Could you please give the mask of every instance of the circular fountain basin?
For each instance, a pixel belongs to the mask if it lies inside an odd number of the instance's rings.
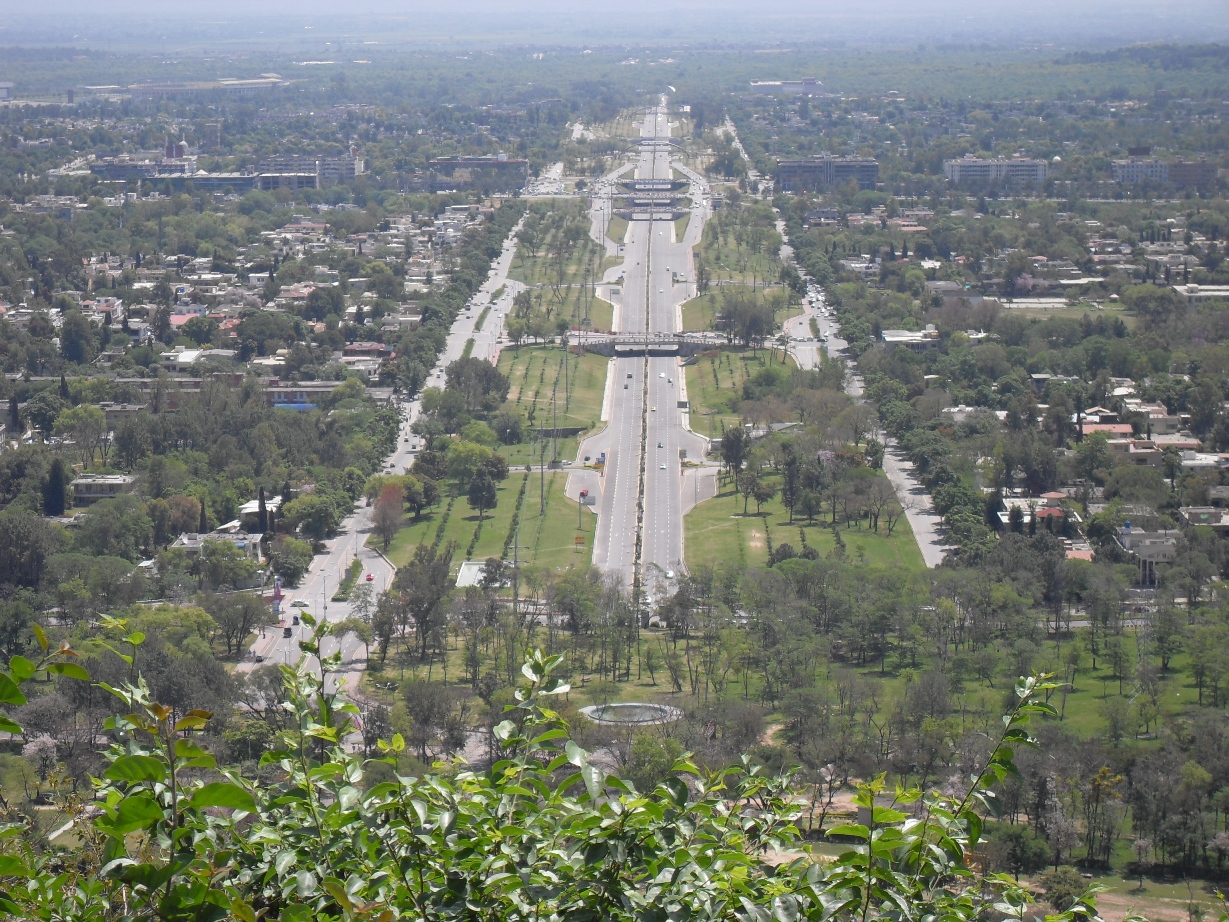
[[[616,703],[590,706],[581,709],[581,713],[596,723],[615,726],[647,726],[675,722],[683,716],[680,709],[666,705],[646,703]]]

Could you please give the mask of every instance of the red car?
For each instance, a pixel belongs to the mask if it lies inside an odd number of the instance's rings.
[[[374,578],[372,573],[367,573],[365,579],[366,577],[366,581],[373,581]]]

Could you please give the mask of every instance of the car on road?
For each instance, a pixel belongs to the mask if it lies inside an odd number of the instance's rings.
[[[657,445],[657,446],[659,449],[664,447],[662,442],[659,441]]]
[[[651,412],[656,412],[657,410],[657,408],[655,407],[651,407]]]
[[[665,376],[664,372],[660,372],[659,374],[659,378],[664,378]]]
[[[309,607],[308,603],[300,599],[296,599],[291,602],[291,608],[296,608],[305,609]]]
[[[286,625],[283,629],[283,637],[288,638],[292,637],[292,628]]]
[[[663,293],[664,291],[664,289],[662,288],[660,288],[658,289],[659,293]]]
[[[665,572],[665,577],[668,579],[675,579],[675,572],[671,569],[667,569]]]
[[[372,573],[367,573],[365,578],[367,582],[373,581],[374,577]]]
[[[255,661],[258,663],[263,663],[265,659],[263,655],[257,654],[255,657]]]
[[[667,466],[664,462],[660,464],[659,465],[659,469],[662,470],[666,470]]]
[[[626,384],[624,384],[623,389],[628,389],[628,385]]]

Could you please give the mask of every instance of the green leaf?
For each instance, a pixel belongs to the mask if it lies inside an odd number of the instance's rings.
[[[149,791],[142,791],[124,798],[119,805],[116,816],[113,820],[103,817],[99,819],[99,825],[116,838],[120,838],[134,831],[151,825],[162,819],[164,815],[163,810]]]
[[[894,809],[878,806],[873,808],[872,813],[872,819],[875,824],[891,824],[900,823],[908,818],[908,814]]]
[[[216,758],[190,739],[178,739],[175,744],[174,753],[176,758],[186,760],[185,764],[190,767],[207,768],[216,767]]]
[[[774,898],[772,902],[772,918],[777,922],[796,922],[799,918],[799,908],[796,898],[788,893]]]
[[[866,826],[859,824],[847,824],[829,829],[827,833],[829,837],[843,836],[864,839],[868,839],[870,834],[869,830]]]
[[[251,795],[241,787],[231,782],[214,782],[203,786],[193,793],[190,803],[196,809],[218,807],[255,812],[256,804]]]
[[[274,861],[274,867],[279,876],[284,876],[288,868],[293,865],[297,857],[295,852],[290,849],[284,849],[279,852]]]
[[[47,651],[49,644],[45,633],[42,627],[36,623],[30,625],[39,645],[43,651]]]
[[[73,663],[51,663],[46,666],[48,672],[61,675],[74,679],[89,682],[90,678],[89,673],[80,665]]]
[[[23,656],[15,655],[10,659],[9,666],[10,672],[15,682],[19,684],[24,682],[32,676],[36,670],[35,665]]]
[[[10,676],[4,673],[0,673],[0,704],[6,704],[19,706],[25,704],[27,699]]]
[[[109,780],[133,783],[147,781],[161,782],[165,776],[165,767],[159,760],[150,756],[133,754],[122,756],[114,761],[103,776]]]
[[[15,876],[29,876],[29,869],[21,859],[12,856],[4,855],[0,855],[0,876],[10,877]]]
[[[5,732],[19,735],[23,732],[23,728],[18,724],[9,718],[4,716],[0,716],[0,732]]]

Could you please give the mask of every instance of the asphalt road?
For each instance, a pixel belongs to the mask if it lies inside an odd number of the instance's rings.
[[[325,543],[324,550],[313,558],[310,568],[297,587],[284,589],[281,624],[267,629],[254,642],[236,670],[240,672],[250,671],[262,662],[296,664],[300,656],[299,642],[309,640],[310,630],[306,625],[291,625],[291,618],[298,609],[292,603],[300,600],[314,617],[335,622],[347,619],[352,613],[348,602],[330,602],[351,562],[358,556],[364,566],[362,580],[370,573],[377,593],[389,588],[396,570],[379,552],[363,546],[371,531],[370,510],[362,501],[341,525],[338,536]],[[507,278],[515,253],[514,228],[482,287],[454,323],[445,346],[430,376],[429,386],[443,387],[445,367],[463,354],[467,340],[475,339],[472,355],[494,361],[503,342],[502,326],[513,297],[524,286]],[[350,632],[341,638],[326,638],[322,653],[331,655],[341,643],[342,671],[328,677],[328,691],[336,690],[343,682],[346,687],[357,687],[359,674],[366,664],[366,649],[356,635]],[[404,400],[400,406],[402,421],[395,450],[384,462],[383,470],[402,474],[412,465],[420,440],[410,431],[421,410],[421,400]],[[478,319],[489,304],[491,309],[481,331],[474,331]],[[502,286],[506,291],[493,302],[492,295]],[[283,636],[284,627],[291,627],[291,637]]]
[[[666,591],[683,567],[682,451],[690,461],[702,459],[706,442],[687,428],[687,412],[677,406],[684,395],[680,360],[667,356],[632,356],[616,358],[612,365],[614,377],[607,428],[585,442],[581,453],[595,457],[606,452],[605,472],[598,482],[600,493],[593,562],[598,568],[617,575],[630,587],[638,570],[647,593]],[[700,177],[690,176],[695,205],[684,240],[676,240],[673,220],[640,220],[631,222],[623,251],[620,332],[676,332],[681,330],[680,304],[694,295],[694,274],[691,254],[707,216],[707,190]],[[635,170],[635,179],[672,179],[669,116],[664,106],[647,111],[641,130],[641,148]],[[641,476],[643,480],[643,513],[639,562],[636,554]]]
[[[914,534],[926,566],[932,568],[939,566],[951,547],[945,539],[942,519],[934,510],[931,498],[913,472],[912,464],[891,438],[880,432],[885,444],[883,469],[905,511],[905,516]],[[803,301],[803,313],[786,321],[784,328],[791,341],[788,347],[802,369],[812,369],[820,364],[820,349],[826,349],[831,358],[843,357],[848,344],[840,336],[840,329],[825,303],[822,291],[813,286]],[[856,399],[862,399],[863,387],[861,378],[851,371],[846,378],[846,392]],[[809,324],[814,318],[821,334],[815,338]],[[778,222],[779,229],[783,229],[783,223]]]

